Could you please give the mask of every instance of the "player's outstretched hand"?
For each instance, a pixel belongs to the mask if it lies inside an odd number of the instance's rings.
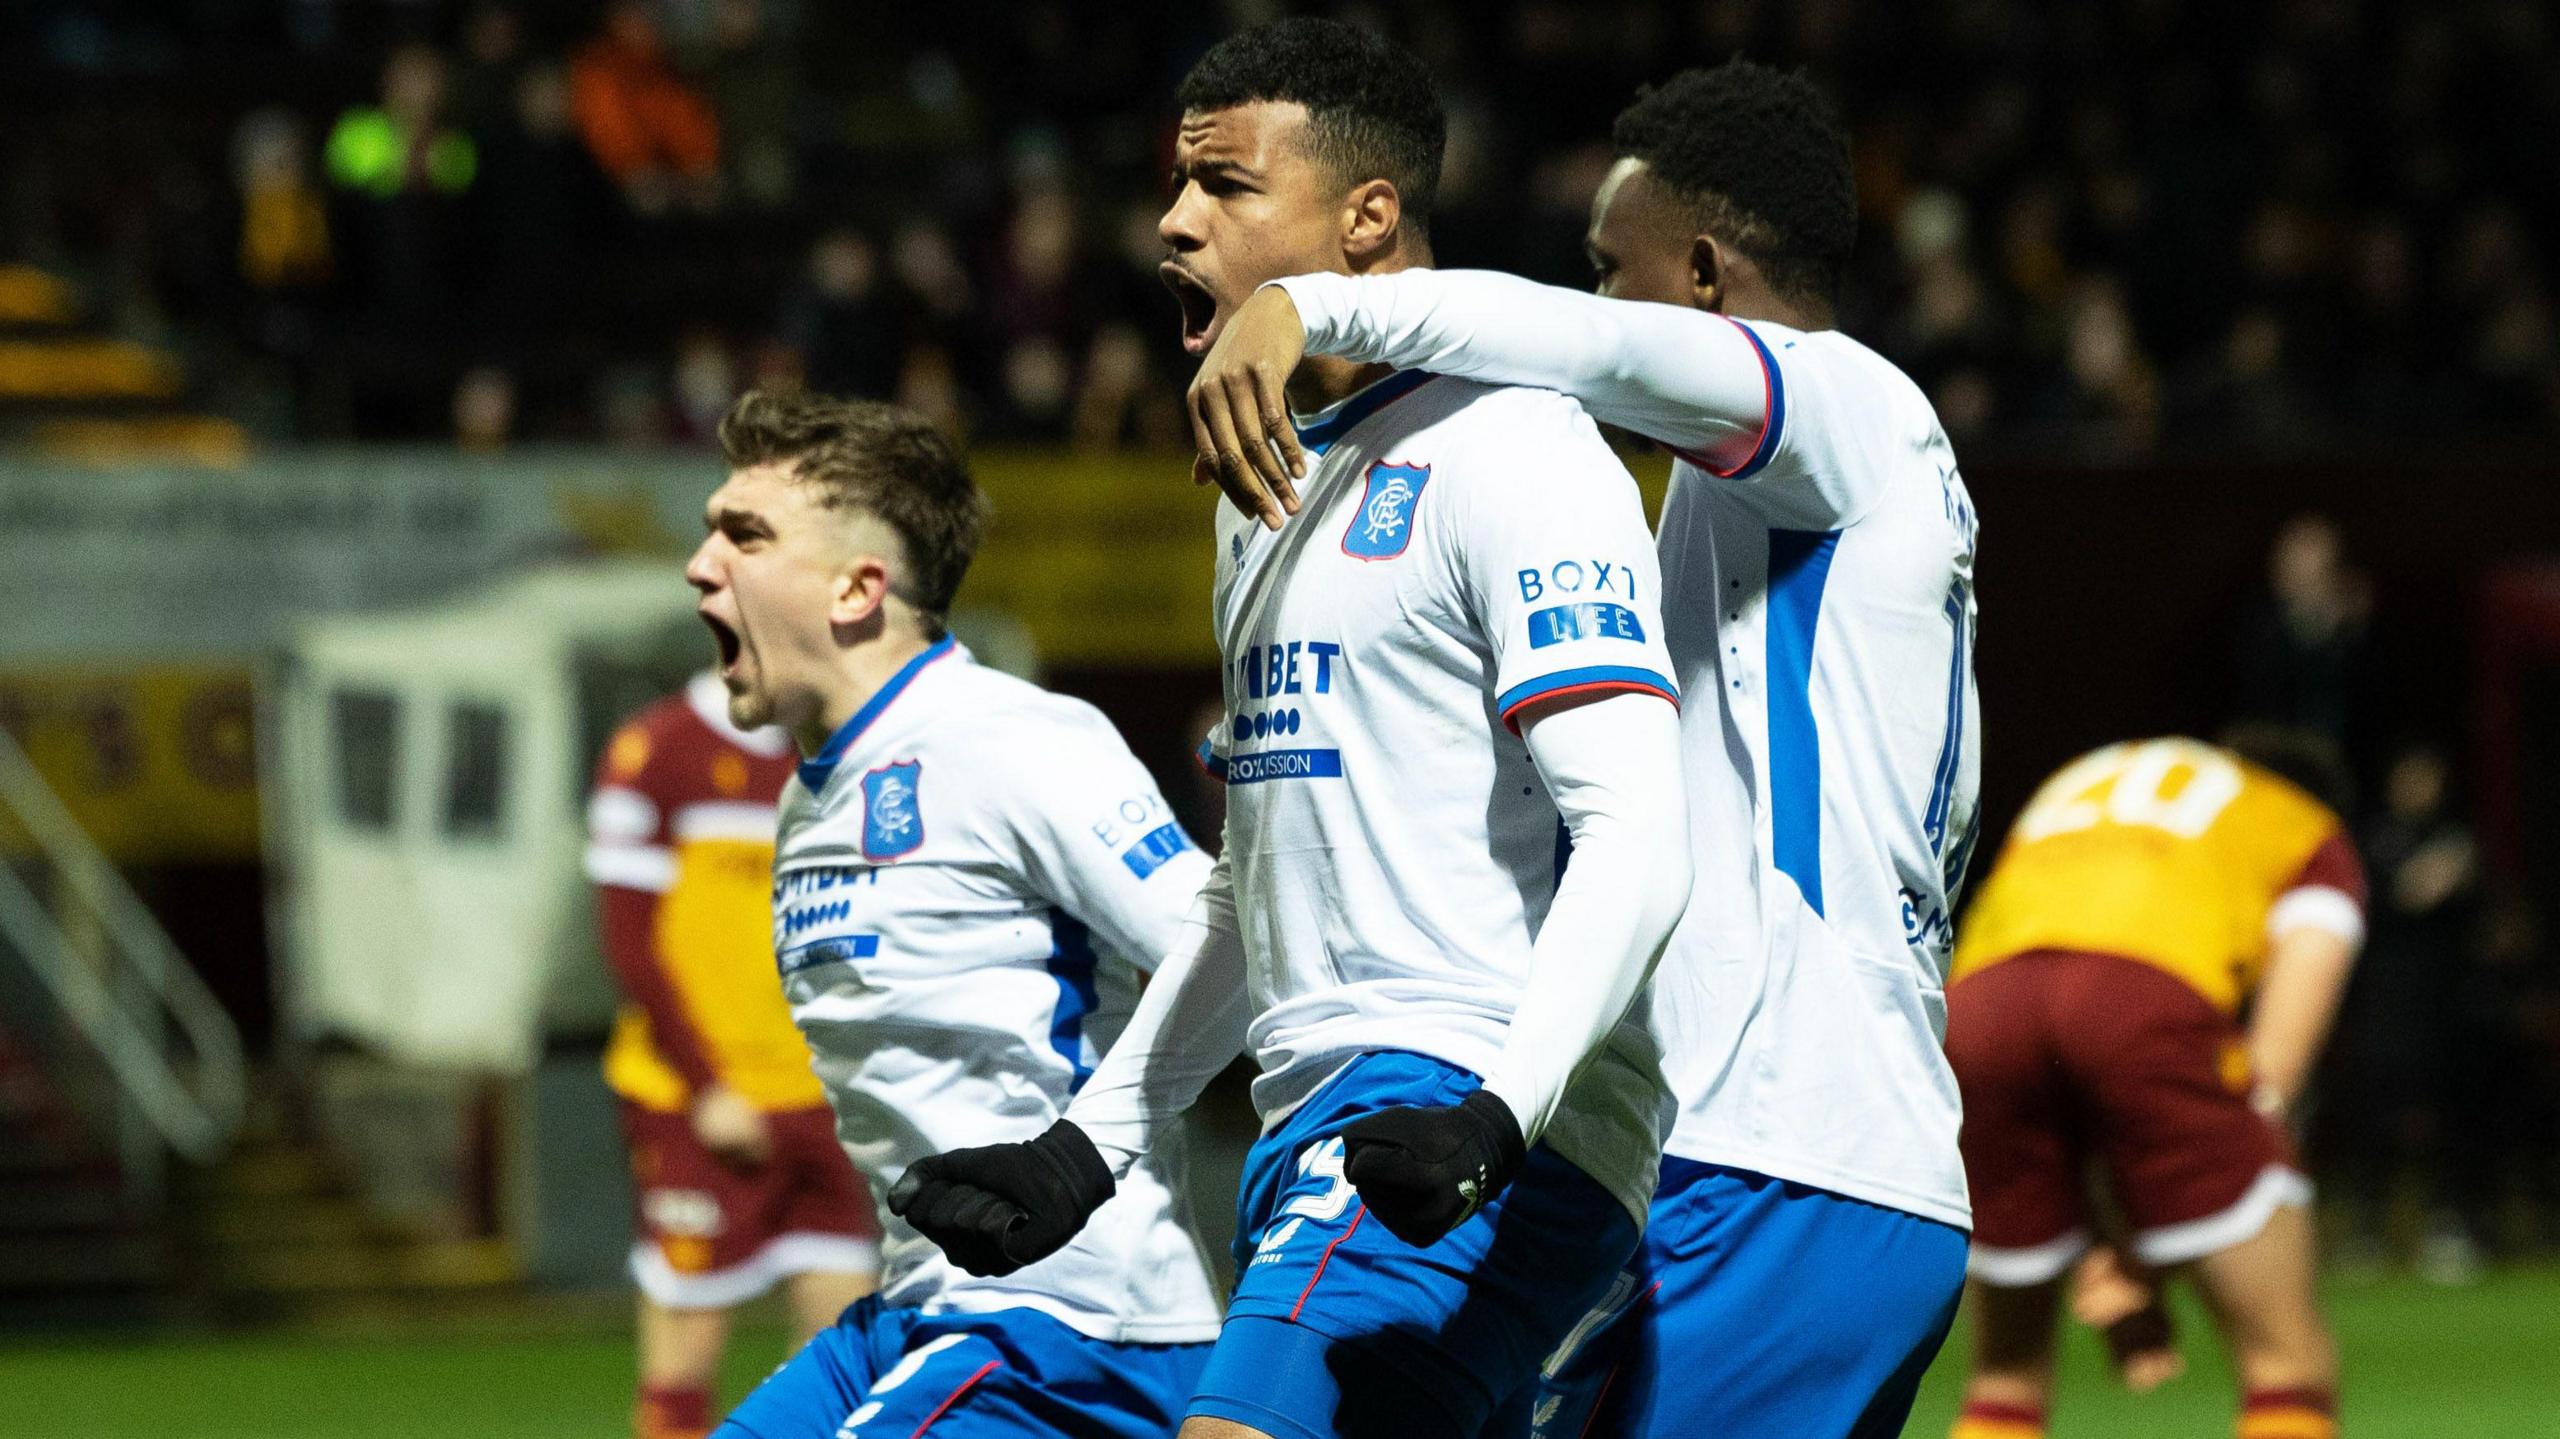
[[[1343,1129],[1347,1174],[1369,1211],[1406,1243],[1422,1248],[1436,1242],[1501,1193],[1525,1162],[1526,1144],[1517,1120],[1501,1100],[1479,1088],[1453,1106],[1395,1108],[1362,1117]]]
[[[1287,291],[1268,285],[1251,295],[1224,327],[1189,388],[1187,402],[1198,451],[1194,468],[1194,483],[1216,482],[1239,509],[1275,531],[1300,508],[1294,482],[1306,474],[1306,465],[1286,406],[1285,385],[1304,355],[1305,331]]]
[[[1064,1245],[1114,1192],[1115,1184],[1107,1165],[1084,1132],[1063,1119],[1031,1141],[960,1149],[926,1157],[908,1168],[888,1195],[888,1208],[940,1247],[956,1266],[981,1277],[1006,1275],[1048,1256]]]

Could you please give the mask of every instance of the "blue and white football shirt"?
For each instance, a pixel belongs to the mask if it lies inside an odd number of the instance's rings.
[[[1493,1070],[1565,857],[1557,811],[1513,725],[1524,706],[1561,695],[1639,692],[1678,702],[1660,627],[1657,564],[1634,485],[1578,405],[1552,392],[1499,389],[1407,371],[1385,378],[1300,427],[1311,461],[1300,517],[1276,534],[1222,503],[1214,607],[1224,670],[1225,722],[1204,757],[1228,782],[1227,856],[1248,963],[1257,1105],[1269,1125],[1360,1052],[1411,1050],[1483,1075]],[[1651,1192],[1667,1098],[1639,1000],[1567,1094],[1543,1139],[1641,1215]]]
[[[952,1148],[1031,1139],[1054,1123],[1134,1007],[1137,978],[1177,944],[1184,914],[1210,868],[1110,723],[1092,707],[976,664],[948,638],[915,658],[785,786],[775,864],[775,944],[786,997],[811,1050],[849,1158],[882,1196],[916,1159]],[[1004,1278],[970,1277],[883,1205],[883,1300],[934,1314],[1030,1307],[1090,1337],[1114,1342],[1183,1343],[1214,1339],[1223,1313],[1183,1207],[1179,1131],[1168,1132],[1066,1249]]]

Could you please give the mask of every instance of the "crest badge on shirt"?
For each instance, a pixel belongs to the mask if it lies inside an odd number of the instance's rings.
[[[890,861],[915,851],[923,842],[924,830],[918,802],[921,762],[910,759],[866,772],[862,782],[864,800],[863,851],[867,860]]]
[[[1409,545],[1416,508],[1430,477],[1430,466],[1375,461],[1368,469],[1364,496],[1344,535],[1341,548],[1346,555],[1368,561],[1390,560],[1402,555]]]

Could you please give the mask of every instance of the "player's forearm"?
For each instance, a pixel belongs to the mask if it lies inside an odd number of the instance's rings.
[[[1711,313],[1670,305],[1614,300],[1488,271],[1411,270],[1383,276],[1305,275],[1274,282],[1288,292],[1306,332],[1305,352],[1498,383],[1553,389],[1574,396],[1598,419],[1693,454],[1721,451],[1742,435],[1756,435],[1768,416],[1770,381],[1758,351],[1734,323]]]
[[[1065,1117],[1086,1133],[1116,1178],[1122,1177],[1153,1144],[1157,1133],[1180,1115],[1243,1048],[1251,1016],[1246,989],[1245,958],[1228,870],[1221,860],[1195,899],[1180,942],[1147,983],[1127,1026],[1067,1109]]]
[[[1527,740],[1574,843],[1539,935],[1502,1054],[1485,1086],[1508,1107],[1534,1145],[1572,1079],[1626,1014],[1688,902],[1691,872],[1676,709],[1652,696],[1620,694],[1534,719]]]
[[[2289,1107],[2298,1099],[2326,1041],[2353,964],[2355,945],[2347,938],[2325,930],[2303,928],[2284,932],[2274,941],[2250,1026],[2249,1045],[2252,1068],[2260,1094],[2278,1108]]]
[[[602,947],[625,995],[646,1017],[652,1046],[696,1094],[719,1082],[697,1033],[658,954],[654,936],[659,894],[618,885],[600,885],[597,890]]]

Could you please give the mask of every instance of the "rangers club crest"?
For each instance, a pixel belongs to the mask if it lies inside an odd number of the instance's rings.
[[[1367,472],[1365,494],[1342,539],[1343,553],[1362,560],[1387,560],[1402,555],[1409,543],[1415,509],[1430,478],[1430,466],[1398,464],[1381,461],[1373,463]]]
[[[863,777],[864,819],[862,846],[865,857],[876,862],[892,860],[917,850],[924,838],[924,830],[917,799],[921,762],[910,760],[871,770]]]

